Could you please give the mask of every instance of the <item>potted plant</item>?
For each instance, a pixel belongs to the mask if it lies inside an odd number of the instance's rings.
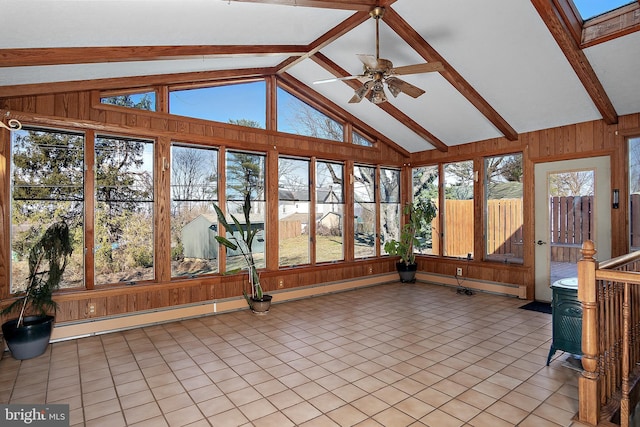
[[[29,271],[26,289],[9,305],[2,310],[1,314],[11,313],[15,311],[19,313],[18,318],[9,320],[2,325],[2,331],[6,342],[13,357],[20,360],[32,358],[41,355],[48,346],[53,326],[54,316],[57,306],[52,297],[54,292],[59,286],[69,258],[72,252],[72,245],[68,226],[64,220],[51,225],[29,251],[28,262]]]
[[[224,214],[220,208],[214,204],[214,208],[220,223],[224,227],[225,231],[231,233],[229,238],[219,235],[214,237],[218,243],[232,250],[239,250],[247,266],[250,294],[243,289],[243,294],[251,310],[257,314],[264,314],[268,312],[271,304],[272,296],[264,293],[260,281],[252,250],[254,241],[257,234],[260,230],[252,227],[250,219],[251,206],[250,193],[248,192],[244,196],[243,211],[245,222],[243,226],[234,215],[230,215],[237,231],[236,233],[226,219]]]
[[[414,247],[422,247],[421,238],[424,230],[428,227],[437,214],[437,209],[434,203],[430,199],[424,200],[420,199],[404,205],[402,211],[406,218],[406,223],[401,227],[399,240],[391,239],[384,244],[384,248],[387,253],[392,256],[400,256],[400,261],[396,263],[397,270],[400,276],[401,282],[414,282],[417,266],[415,259]]]

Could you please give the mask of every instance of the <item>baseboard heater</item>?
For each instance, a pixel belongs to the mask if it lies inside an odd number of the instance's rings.
[[[96,335],[174,321],[233,311],[247,308],[247,304],[243,297],[209,301],[198,303],[157,309],[99,318],[60,323],[56,324],[53,331],[51,341],[54,342]],[[398,281],[397,272],[368,276],[346,281],[324,283],[297,288],[271,292],[274,304],[281,302],[316,296]]]
[[[514,296],[520,299],[526,299],[526,286],[524,285],[485,281],[463,277],[457,277],[425,272],[417,272],[416,276],[416,280],[422,282],[448,286],[460,287],[473,290],[497,294],[501,295]]]

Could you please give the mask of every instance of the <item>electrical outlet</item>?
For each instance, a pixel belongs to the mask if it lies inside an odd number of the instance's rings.
[[[88,313],[91,314],[95,314],[96,310],[95,304],[89,304],[88,307]]]
[[[370,266],[368,268],[368,274],[373,274],[373,268],[374,267]]]
[[[282,279],[280,279],[278,283],[278,288],[284,288],[284,280]]]
[[[462,267],[458,267],[456,270],[456,274],[457,276],[461,276],[463,275],[463,271]]]

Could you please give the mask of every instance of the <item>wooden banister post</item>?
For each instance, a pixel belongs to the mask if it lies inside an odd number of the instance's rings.
[[[598,265],[594,257],[596,252],[594,242],[588,239],[582,246],[582,258],[577,262],[578,274],[578,299],[581,303],[582,309],[582,361],[583,371],[579,381],[579,420],[592,425],[597,425],[600,417],[600,381],[598,369],[599,337],[597,295],[597,289],[595,277],[595,271]]]

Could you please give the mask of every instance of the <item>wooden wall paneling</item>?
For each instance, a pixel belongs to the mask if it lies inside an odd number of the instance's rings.
[[[473,247],[474,253],[472,258],[474,262],[483,260],[485,252],[484,233],[484,199],[485,195],[484,188],[484,180],[486,179],[484,175],[484,157],[475,157],[473,160],[473,169],[476,174],[477,178],[474,183],[474,199],[473,203],[474,207],[474,245]]]
[[[155,259],[154,264],[156,280],[163,282],[171,280],[171,176],[171,139],[166,137],[161,137],[156,140],[155,146],[154,179],[154,218],[155,222],[154,239],[154,247]]]
[[[41,95],[37,96],[36,105],[36,111],[40,114],[48,115],[52,116],[55,115],[55,95]]]
[[[9,201],[11,197],[10,190],[10,180],[11,132],[3,128],[0,128],[0,199],[2,202],[0,205],[0,300],[6,299],[10,294],[10,282],[11,276],[10,265],[11,261],[10,256],[10,235],[11,219],[9,205]]]
[[[70,93],[66,93],[58,94],[54,96],[54,115],[62,117],[78,117],[78,110],[79,106],[78,101],[78,92],[72,92]]]
[[[278,205],[279,195],[278,191],[279,187],[279,175],[278,171],[279,153],[275,146],[267,152],[265,165],[266,167],[266,192],[265,196],[267,201],[265,223],[266,247],[266,268],[269,270],[278,270],[279,264],[279,239],[276,237],[279,236],[279,209]]]
[[[127,295],[120,294],[122,295],[116,295],[104,298],[106,306],[105,309],[107,316],[121,315],[127,313]],[[92,314],[88,313],[88,317],[98,317],[97,311],[96,314]]]

